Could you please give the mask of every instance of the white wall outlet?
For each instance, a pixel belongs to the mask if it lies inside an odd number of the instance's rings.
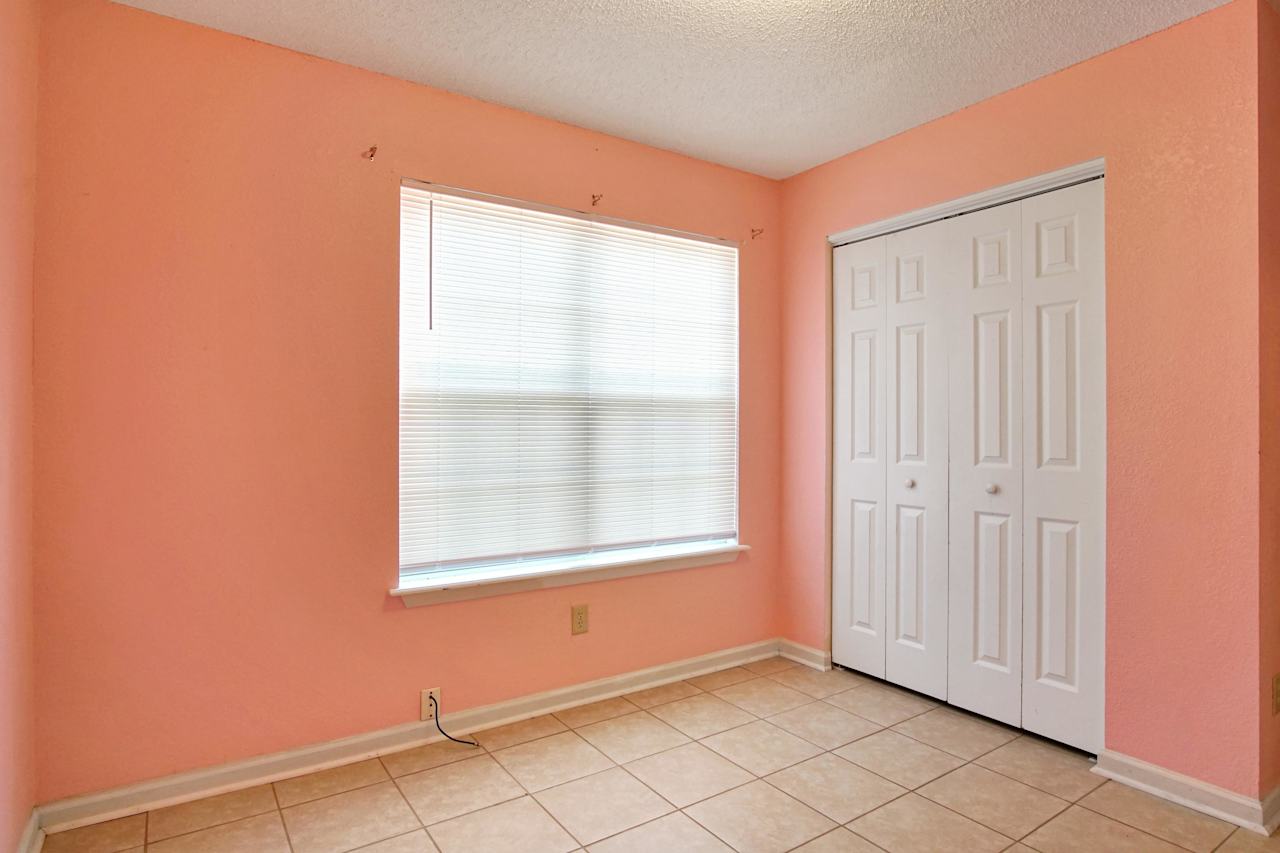
[[[434,720],[435,715],[435,711],[431,700],[433,696],[437,707],[441,701],[441,688],[437,687],[421,690],[421,698],[420,719],[424,721]]]

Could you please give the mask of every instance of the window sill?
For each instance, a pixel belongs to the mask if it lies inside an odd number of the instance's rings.
[[[391,595],[400,598],[406,607],[417,607],[571,585],[581,584],[732,562],[750,547],[742,544],[724,544],[693,549],[683,553],[646,556],[624,561],[613,561],[600,565],[577,565],[565,568],[524,570],[512,568],[495,572],[490,577],[401,577],[400,586],[389,591]]]

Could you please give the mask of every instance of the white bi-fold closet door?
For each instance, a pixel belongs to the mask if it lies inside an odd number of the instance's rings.
[[[834,252],[833,661],[1090,751],[1102,748],[1105,524],[1105,356],[1102,180],[1096,180],[838,247]]]

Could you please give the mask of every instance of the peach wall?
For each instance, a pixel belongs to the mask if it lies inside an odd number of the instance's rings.
[[[455,710],[776,636],[780,432],[779,186],[772,181],[97,0],[59,0],[44,11],[36,300],[37,610],[42,801],[415,720],[420,688],[441,685],[446,709]],[[398,181],[403,175],[579,209],[599,192],[605,214],[737,239],[764,228],[742,251],[742,532],[752,551],[736,564],[411,610],[386,596],[396,577]],[[570,638],[567,606],[583,601],[592,607],[591,633]],[[376,160],[359,156],[377,143]]]
[[[0,849],[14,850],[35,803],[34,714],[34,664],[31,542],[32,496],[31,436],[32,278],[34,245],[38,16],[36,0],[8,0],[0,5],[0,757]]]
[[[1266,0],[1244,0],[779,183],[96,0],[61,0],[44,8],[35,319],[37,451],[36,526],[40,801],[415,720],[417,690],[439,684],[453,710],[782,634],[812,645],[826,645],[827,257],[825,234],[1097,156],[1107,157],[1109,410],[1108,747],[1250,795],[1278,782],[1280,731],[1258,708],[1258,676],[1280,669],[1280,544],[1261,523],[1280,507],[1274,381],[1280,374],[1275,240],[1278,197],[1257,190],[1276,160],[1275,61],[1258,58],[1276,30]],[[598,192],[609,215],[741,239],[753,226],[767,229],[743,253],[742,530],[753,551],[737,564],[411,611],[386,597],[396,566],[396,186],[401,174],[580,209]],[[0,751],[31,722],[28,705],[0,709]],[[570,639],[564,611],[582,600],[592,604],[592,633]],[[0,649],[0,678],[29,683],[19,644]],[[9,215],[0,197],[0,241],[30,239],[29,221]],[[1,804],[30,802],[21,771],[0,782]],[[21,363],[23,337],[5,335],[1,366]],[[0,61],[8,60],[8,19],[0,16]],[[19,606],[13,635],[30,638]],[[373,163],[358,154],[378,143]]]
[[[1263,0],[1259,4],[1259,186],[1260,190],[1261,352],[1262,534],[1261,637],[1262,659],[1262,750],[1261,791],[1266,792],[1280,786],[1280,717],[1272,713],[1270,690],[1271,678],[1280,672],[1280,10]]]
[[[1258,185],[1256,0],[1240,1],[793,177],[783,184],[784,412],[783,551],[784,631],[796,641],[821,646],[829,636],[826,501],[828,431],[827,234],[1097,157],[1107,159],[1108,460],[1107,747],[1250,796],[1259,793],[1258,649],[1259,501]]]

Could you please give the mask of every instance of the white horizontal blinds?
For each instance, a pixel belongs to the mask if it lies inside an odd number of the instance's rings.
[[[406,187],[402,188],[400,555],[401,572],[416,573],[636,546],[737,539],[737,251],[730,246]]]

